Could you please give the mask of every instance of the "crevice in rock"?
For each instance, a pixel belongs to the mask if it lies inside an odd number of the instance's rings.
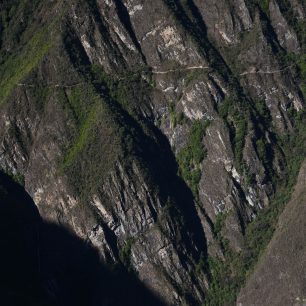
[[[133,25],[132,25],[128,11],[124,4],[123,4],[121,0],[114,0],[114,1],[116,5],[118,16],[120,20],[129,34],[129,35],[132,40],[138,51],[141,55],[142,59],[146,65],[146,60],[145,56],[142,51],[141,46],[139,42],[133,29]]]

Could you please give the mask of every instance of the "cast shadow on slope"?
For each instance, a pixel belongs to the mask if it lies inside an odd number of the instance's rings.
[[[108,269],[101,262],[97,250],[64,228],[54,224],[44,222],[40,217],[35,205],[30,197],[21,186],[14,182],[7,176],[0,172],[0,230],[1,240],[0,263],[0,303],[4,306],[60,306],[81,305],[91,306],[101,305],[105,306],[138,305],[163,305],[161,301],[140,283],[135,276],[120,268]]]

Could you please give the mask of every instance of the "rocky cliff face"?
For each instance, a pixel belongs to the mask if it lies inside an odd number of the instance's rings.
[[[69,306],[84,305],[150,305],[155,306],[164,304],[142,285],[135,276],[120,268],[112,269],[102,264],[99,255],[99,250],[60,225],[47,222],[41,219],[38,211],[32,199],[21,186],[6,175],[0,172],[0,212],[1,246],[0,263],[1,305],[21,305],[38,306],[65,305]]]
[[[253,0],[209,1],[132,0],[38,1],[5,1],[1,4],[0,127],[0,168],[21,183],[33,199],[44,219],[67,227],[98,249],[102,260],[109,265],[120,264],[136,275],[143,284],[169,305],[232,304],[241,283],[238,271],[232,271],[233,259],[249,253],[258,255],[257,247],[249,249],[249,224],[254,225],[259,211],[267,211],[279,191],[290,185],[304,154],[304,116],[303,79],[305,75],[305,8],[302,0],[257,1]],[[218,267],[225,265],[230,271],[226,277],[238,279],[236,288],[220,288],[214,285],[216,281],[221,285]]]

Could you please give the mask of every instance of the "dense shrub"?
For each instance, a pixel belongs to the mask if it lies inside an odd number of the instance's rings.
[[[179,173],[180,175],[190,187],[196,199],[197,199],[198,190],[198,186],[201,176],[201,163],[206,156],[206,152],[203,143],[203,139],[205,131],[208,126],[209,122],[197,120],[192,124],[189,135],[187,145],[182,149],[180,151],[177,156],[177,159],[179,167]]]

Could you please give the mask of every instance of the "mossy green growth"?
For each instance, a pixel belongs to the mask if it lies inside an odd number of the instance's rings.
[[[185,86],[187,87],[195,81],[203,77],[204,73],[207,74],[207,71],[202,69],[195,69],[188,71],[188,72],[185,79]]]
[[[243,172],[243,151],[245,142],[245,138],[247,134],[248,128],[249,112],[243,104],[235,97],[230,96],[226,97],[222,103],[218,105],[218,112],[223,119],[224,119],[228,126],[231,132],[231,140],[233,148],[235,160],[235,167],[239,172]]]
[[[100,94],[96,93],[92,85],[86,84],[81,84],[74,86],[69,89],[65,91],[68,103],[71,110],[73,114],[74,119],[76,120],[78,126],[81,127],[90,116],[93,116],[94,108],[99,104],[101,104],[101,99]]]
[[[19,83],[40,63],[44,56],[45,56],[52,46],[52,42],[50,39],[48,31],[50,30],[48,27],[41,30],[34,34],[28,42],[22,49],[8,57],[5,62],[0,65],[0,104],[4,102],[10,95],[14,87]]]
[[[180,125],[188,122],[189,120],[184,114],[183,112],[176,112],[175,108],[175,104],[173,103],[171,103],[169,107],[170,115],[170,123],[172,128],[174,128],[178,125]]]
[[[91,108],[88,115],[87,116],[84,120],[80,128],[78,137],[77,138],[73,145],[69,150],[64,159],[64,166],[70,166],[74,161],[78,153],[79,152],[83,149],[89,140],[92,132],[93,126],[95,125],[99,112],[103,111],[101,108],[101,104],[97,103],[91,107]]]
[[[180,176],[184,179],[191,189],[195,198],[199,197],[198,196],[198,184],[200,180],[201,176],[201,163],[206,156],[206,152],[203,143],[203,139],[206,129],[209,125],[209,121],[202,121],[198,120],[192,123],[189,135],[187,145],[182,149],[180,151],[177,156],[177,159],[179,167],[179,172]]]
[[[260,160],[264,165],[266,167],[270,166],[269,165],[270,160],[268,158],[267,145],[265,138],[260,138],[256,140],[256,149],[258,156]]]
[[[121,262],[129,271],[132,270],[131,261],[131,250],[133,245],[135,241],[135,239],[131,237],[130,237],[126,239],[125,243],[119,252],[119,257]]]
[[[67,146],[65,154],[61,162],[60,171],[66,174],[71,184],[83,202],[88,201],[92,195],[97,193],[104,179],[107,175],[121,152],[121,136],[119,126],[115,125],[114,113],[109,107],[104,97],[100,96],[92,85],[85,82],[64,92],[59,90],[58,95],[59,100],[62,100],[63,107],[68,107],[67,114],[70,114],[70,119],[74,120],[74,128],[70,142]]]
[[[224,224],[225,220],[228,215],[228,213],[226,212],[221,212],[217,214],[216,217],[214,224],[213,231],[215,237],[218,237],[220,234]]]
[[[269,6],[270,0],[257,0],[258,2],[258,4],[264,13],[268,16],[269,16]]]
[[[299,56],[296,62],[300,73],[301,79],[300,87],[303,95],[305,100],[306,98],[306,54],[304,54]]]

